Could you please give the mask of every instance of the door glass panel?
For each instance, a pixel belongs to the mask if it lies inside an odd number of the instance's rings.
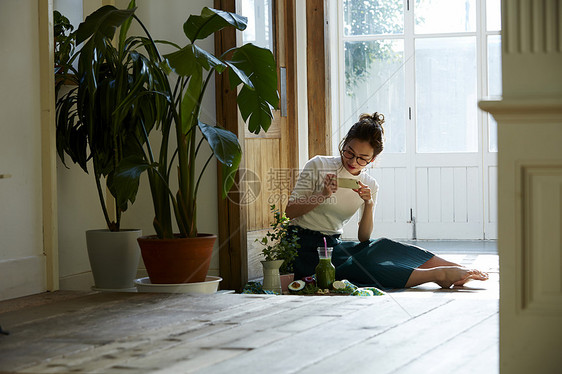
[[[500,0],[486,0],[486,22],[488,31],[497,31],[501,30],[501,5]]]
[[[367,1],[345,0],[343,5],[344,11],[343,24],[345,36],[362,35],[374,35],[403,33],[404,27],[404,10],[403,1],[394,0],[376,1]]]
[[[491,35],[487,36],[488,44],[488,96],[502,96],[502,86],[501,63],[501,35]]]
[[[488,114],[487,117],[488,117],[489,135],[489,152],[498,152],[497,128],[497,123],[493,117],[492,115]]]
[[[475,37],[453,37],[451,38],[437,38],[417,39],[415,45],[416,60],[415,64],[416,86],[416,152],[425,153],[454,152],[478,152],[477,94],[476,41]]]
[[[238,13],[248,18],[247,28],[242,33],[243,43],[252,43],[257,46],[269,49],[273,52],[274,48],[273,42],[274,38],[273,32],[272,13],[272,0],[240,0]]]
[[[415,33],[419,34],[436,33],[463,32],[474,32],[476,28],[476,7],[475,0],[416,0],[414,9],[415,19]]]
[[[385,148],[385,153],[404,153],[406,149],[405,124],[406,126],[405,101],[404,64],[404,40],[376,40],[378,41],[350,42],[344,42],[345,60],[345,83],[346,93],[344,97],[344,116],[345,120],[340,129],[333,128],[333,132],[343,136],[356,121],[362,113],[371,113],[378,112],[384,114],[386,123],[385,130],[386,143]]]
[[[487,37],[488,43],[488,96],[501,96],[502,94],[501,57],[501,35],[491,35]],[[497,123],[491,115],[488,115],[489,131],[489,143],[488,148],[490,152],[498,152],[497,141]]]

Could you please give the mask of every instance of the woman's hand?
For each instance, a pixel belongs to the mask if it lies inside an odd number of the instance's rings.
[[[327,174],[324,179],[324,186],[322,191],[322,195],[325,197],[329,197],[334,193],[337,191],[337,179],[336,174]]]
[[[366,185],[360,181],[358,181],[360,188],[356,189],[353,189],[365,202],[366,203],[372,202],[371,189]]]

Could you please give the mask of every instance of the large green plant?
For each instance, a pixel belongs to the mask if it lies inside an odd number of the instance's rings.
[[[122,160],[139,152],[137,141],[142,141],[141,131],[149,132],[156,122],[159,113],[165,105],[165,99],[156,99],[146,94],[160,89],[158,80],[152,74],[160,72],[148,56],[154,51],[140,38],[127,36],[133,10],[115,10],[109,14],[101,8],[87,17],[74,34],[66,35],[63,22],[59,34],[68,37],[57,39],[58,47],[64,65],[56,68],[55,73],[57,81],[71,82],[70,90],[56,100],[56,129],[57,151],[62,162],[66,164],[65,154],[88,174],[88,166],[90,162],[107,228],[113,231],[119,231],[122,212],[126,210],[128,203],[135,200],[136,190],[116,188],[114,176],[117,167]],[[108,214],[108,202],[104,193],[104,180],[115,199],[117,217],[113,221]],[[76,53],[70,56],[73,50],[68,43],[74,43],[73,37],[77,45],[84,44]],[[121,26],[119,36],[114,40],[116,29]],[[123,101],[128,101],[127,107],[119,107]],[[77,68],[72,65],[78,59]]]
[[[231,49],[220,56],[216,56],[195,44],[227,26],[240,30],[246,29],[247,19],[234,13],[204,7],[200,15],[190,15],[183,26],[183,31],[189,41],[184,47],[168,41],[153,42],[149,32],[139,19],[130,11],[146,33],[146,37],[139,38],[145,46],[150,46],[150,57],[156,69],[153,75],[158,87],[143,96],[155,106],[163,99],[165,105],[162,111],[155,113],[161,135],[159,154],[155,155],[148,136],[148,128],[139,134],[140,138],[134,143],[142,147],[142,153],[124,158],[120,163],[114,180],[121,204],[138,189],[140,174],[147,172],[155,211],[154,228],[159,238],[174,238],[172,211],[181,237],[197,237],[197,209],[196,198],[202,176],[211,160],[215,157],[222,165],[223,170],[222,193],[224,198],[233,184],[233,173],[237,170],[241,157],[241,147],[235,134],[216,125],[202,123],[200,116],[202,103],[208,85],[215,73],[222,74],[228,72],[231,89],[237,93],[237,101],[242,117],[252,132],[267,131],[273,117],[272,110],[278,106],[276,63],[271,51],[248,44]],[[104,15],[103,30],[121,11],[111,6],[106,6],[97,11]],[[201,169],[197,170],[196,159],[202,154],[201,147],[205,142],[210,146],[211,152]],[[122,101],[113,116],[120,118],[127,112],[134,101],[132,96]],[[178,190],[174,193],[171,188],[170,177],[173,169],[177,169],[178,181]],[[174,48],[174,52],[161,55],[157,46],[163,44]],[[97,30],[91,35],[101,32]],[[175,142],[170,141],[175,136]]]

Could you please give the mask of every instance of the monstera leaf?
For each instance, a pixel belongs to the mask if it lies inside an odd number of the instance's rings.
[[[247,25],[247,18],[236,14],[220,10],[204,7],[200,16],[191,15],[185,23],[183,27],[185,35],[187,36],[192,43],[199,39],[204,39],[208,36],[228,26],[233,26],[237,29],[243,31]]]
[[[126,21],[133,15],[136,8],[121,10],[109,5],[107,5],[100,8],[88,16],[84,22],[79,25],[76,36],[76,44],[78,45],[86,40],[93,35],[95,38],[100,39],[105,38],[112,39],[118,27],[122,25]]]
[[[252,81],[252,86],[246,84],[242,87],[238,96],[237,101],[242,117],[248,124],[249,131],[257,134],[262,130],[267,131],[271,123],[273,116],[273,109],[277,108],[279,103],[279,98],[277,90],[277,81],[276,64],[272,53],[268,49],[258,47],[252,44],[247,44],[235,50],[232,60],[229,61],[229,66],[233,66],[237,69],[229,69],[229,74],[231,85],[233,89],[238,85],[245,82],[246,79]]]

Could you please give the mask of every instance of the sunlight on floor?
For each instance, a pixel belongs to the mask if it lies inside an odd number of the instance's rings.
[[[442,289],[435,283],[428,283],[417,286],[410,289],[404,289],[396,292],[392,292],[391,296],[401,298],[397,295],[403,295],[409,297],[427,297],[444,296],[452,298],[456,298],[460,297],[474,299],[495,299],[499,300],[499,276],[498,255],[486,254],[443,254],[439,253],[438,255],[448,260],[470,268],[475,268],[488,273],[490,277],[487,281],[470,281],[465,286],[460,288]]]

